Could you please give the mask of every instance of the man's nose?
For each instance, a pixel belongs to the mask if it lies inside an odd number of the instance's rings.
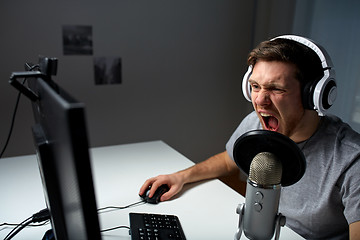
[[[270,104],[271,102],[269,92],[268,92],[265,90],[260,90],[259,92],[255,93],[255,98],[254,100],[257,105],[261,106],[265,106]]]

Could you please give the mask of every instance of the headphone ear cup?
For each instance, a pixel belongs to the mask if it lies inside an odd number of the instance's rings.
[[[322,78],[317,84],[314,90],[313,99],[314,104],[320,116],[324,115],[327,110],[332,106],[335,101],[337,94],[337,88],[335,80],[332,78]]]
[[[303,108],[312,110],[316,109],[321,115],[332,106],[336,98],[337,92],[336,82],[332,79],[328,80],[321,79],[320,81],[310,82],[305,85],[302,90],[302,98]]]
[[[313,95],[315,87],[317,82],[307,82],[302,89],[302,102],[304,109],[308,109],[313,110],[314,108]]]
[[[318,81],[306,83],[302,90],[302,101],[304,109],[316,110],[320,116],[323,116],[328,109],[332,106],[335,101],[337,93],[337,88],[335,80],[324,77]]]
[[[248,68],[247,72],[244,74],[242,84],[242,91],[245,98],[247,100],[251,102],[251,87],[249,81],[249,79],[252,73],[253,68],[251,64]]]
[[[329,109],[333,104],[336,98],[337,94],[337,89],[336,82],[332,79],[330,79],[326,85],[323,91],[322,101],[322,105],[323,109]]]

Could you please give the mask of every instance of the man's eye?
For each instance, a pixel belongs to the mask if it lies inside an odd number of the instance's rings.
[[[275,88],[272,90],[277,93],[282,93],[285,91],[283,89]]]
[[[260,88],[259,87],[257,84],[251,84],[251,86],[252,90],[256,90]]]

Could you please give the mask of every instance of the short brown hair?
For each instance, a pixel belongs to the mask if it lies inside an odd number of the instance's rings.
[[[278,38],[277,39],[265,41],[262,42],[255,48],[249,53],[247,63],[253,66],[259,61],[278,61],[282,62],[293,63],[297,68],[296,78],[300,81],[302,87],[307,83],[319,80],[324,74],[320,58],[313,50],[306,46],[293,40]]]

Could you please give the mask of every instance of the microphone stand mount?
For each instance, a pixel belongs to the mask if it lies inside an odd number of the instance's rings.
[[[234,240],[240,240],[242,234],[243,228],[243,222],[245,210],[245,203],[241,203],[243,204],[239,204],[236,210],[236,213],[240,215],[239,216],[238,228],[234,237]],[[286,217],[284,216],[280,213],[278,213],[276,217],[275,224],[275,240],[278,240],[280,236],[281,227],[285,226],[286,221]]]

